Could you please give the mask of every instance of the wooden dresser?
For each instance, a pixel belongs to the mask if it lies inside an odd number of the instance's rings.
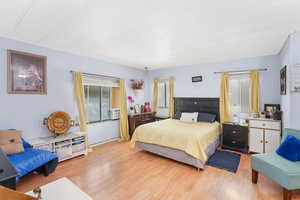
[[[223,123],[222,145],[222,148],[224,148],[239,151],[246,153],[248,153],[248,126],[242,126],[238,124],[228,123]]]
[[[155,113],[153,112],[147,112],[145,113],[141,113],[130,115],[128,116],[129,124],[129,131],[130,137],[131,137],[135,129],[140,125],[152,122],[156,121],[155,120]]]
[[[249,148],[250,152],[263,153],[270,153],[275,152],[275,151],[280,144],[281,136],[281,121],[279,120],[264,119],[260,118],[254,119],[256,118],[253,118],[249,119]]]

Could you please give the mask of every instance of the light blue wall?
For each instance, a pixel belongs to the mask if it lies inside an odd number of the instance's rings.
[[[128,80],[133,78],[138,79],[145,79],[145,72],[142,70],[101,61],[91,58],[78,56],[62,52],[36,46],[25,43],[7,39],[0,37],[0,129],[16,128],[24,131],[23,136],[28,139],[51,135],[48,131],[42,124],[43,118],[48,116],[52,112],[60,110],[69,113],[74,119],[74,113],[75,103],[74,105],[72,78],[70,70],[105,75],[109,75],[127,79],[127,91],[128,95],[134,95],[130,89]],[[47,56],[48,64],[48,95],[33,95],[11,94],[7,94],[6,90],[7,86],[6,81],[6,49],[17,50]],[[115,138],[119,136],[119,121],[110,121],[101,123],[95,124],[89,126],[89,133],[90,143],[96,143]],[[144,103],[144,91],[141,91],[135,98],[137,103]]]
[[[219,97],[220,83],[221,74],[214,74],[215,71],[220,71],[241,70],[245,69],[266,68],[269,70],[261,73],[260,72],[261,95],[261,108],[263,108],[263,104],[269,103],[280,104],[279,74],[280,62],[278,54],[273,56],[268,56],[245,59],[238,60],[219,63],[197,65],[183,66],[172,68],[161,69],[157,70],[153,70],[149,72],[148,81],[148,85],[152,83],[153,78],[157,77],[164,78],[172,75],[175,79],[174,88],[175,97]],[[196,76],[201,74],[203,77],[203,81],[199,83],[192,83],[191,78],[192,76]],[[151,94],[152,90],[149,90],[148,94]],[[147,97],[151,100],[151,95]]]
[[[300,94],[298,93],[291,93],[290,90],[290,84],[291,66],[295,65],[296,64],[300,64],[300,33],[295,33],[291,35],[290,35],[288,39],[286,40],[285,44],[280,53],[280,59],[282,67],[286,65],[287,65],[287,95],[285,95],[281,96],[281,104],[283,109],[284,115],[284,126],[288,128],[300,129],[299,117],[300,115]]]

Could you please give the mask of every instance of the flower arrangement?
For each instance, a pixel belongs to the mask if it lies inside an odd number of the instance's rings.
[[[139,90],[143,88],[144,82],[143,80],[133,80],[132,78],[131,83],[131,88],[134,90]]]
[[[128,100],[131,104],[134,103],[134,100],[132,96],[128,96]]]
[[[134,114],[134,107],[133,106],[134,100],[132,96],[128,96],[128,98],[127,98],[129,102],[130,106],[129,104],[129,114]]]

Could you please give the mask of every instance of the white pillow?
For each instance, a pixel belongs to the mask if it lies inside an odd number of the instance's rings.
[[[198,114],[198,112],[191,113],[187,113],[183,112],[181,115],[180,121],[181,119],[181,121],[190,122],[197,122]]]

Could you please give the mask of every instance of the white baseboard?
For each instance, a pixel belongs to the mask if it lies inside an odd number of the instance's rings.
[[[109,142],[115,141],[121,139],[118,137],[116,138],[114,138],[103,141],[93,144],[89,145],[92,147],[98,146]]]

